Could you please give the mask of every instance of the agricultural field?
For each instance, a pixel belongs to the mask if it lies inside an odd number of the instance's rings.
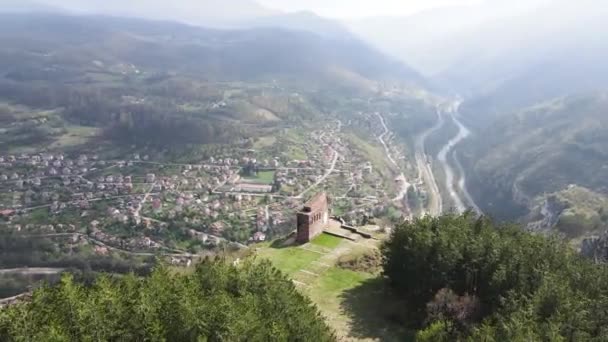
[[[270,184],[274,182],[275,172],[276,171],[259,171],[253,176],[247,176],[243,178],[247,180],[248,181],[252,181],[263,184]]]

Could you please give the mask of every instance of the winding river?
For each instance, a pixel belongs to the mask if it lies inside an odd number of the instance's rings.
[[[458,109],[461,102],[456,102],[449,108],[443,112],[455,123],[458,128],[458,133],[443,146],[437,157],[445,173],[445,182],[446,188],[457,212],[461,213],[470,208],[481,214],[481,210],[477,205],[468,191],[466,184],[466,173],[456,153],[456,149],[457,145],[470,136],[471,132],[458,118]],[[452,155],[460,178],[456,181],[455,173],[453,167],[450,165],[449,156]]]

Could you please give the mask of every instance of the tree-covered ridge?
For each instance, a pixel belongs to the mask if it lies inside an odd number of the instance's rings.
[[[607,187],[608,170],[605,166],[608,158],[608,114],[608,95],[604,92],[599,92],[559,98],[496,117],[489,116],[471,118],[469,122],[485,122],[478,129],[479,133],[463,144],[462,161],[467,171],[470,191],[485,212],[500,219],[511,220],[524,216],[537,205],[539,198],[568,189],[573,184],[605,196]],[[594,228],[582,223],[580,230],[589,232]],[[587,206],[581,206],[581,210],[588,211]],[[590,196],[582,196],[586,202]]]
[[[418,333],[419,340],[438,341],[468,340],[479,341],[603,341],[608,335],[608,270],[580,257],[560,240],[531,234],[514,227],[496,226],[487,219],[478,219],[469,213],[462,216],[449,215],[437,218],[426,218],[402,225],[383,246],[385,274],[397,292],[408,301],[406,309],[417,328],[425,329]]]
[[[132,275],[121,277],[102,276],[90,287],[75,282],[71,276],[66,275],[58,286],[42,288],[34,292],[31,301],[8,308],[0,312],[0,341],[7,341],[333,341],[334,337],[317,310],[308,299],[298,293],[290,280],[266,262],[246,262],[236,267],[223,261],[206,261],[198,265],[192,275],[175,274],[163,267],[157,268],[149,277],[141,278]]]

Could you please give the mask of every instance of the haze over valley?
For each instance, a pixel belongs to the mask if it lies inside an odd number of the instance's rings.
[[[600,265],[608,261],[608,32],[608,6],[596,0],[330,1],[227,0],[223,1],[7,0],[0,2],[0,340],[116,340],[123,332],[126,340],[306,340],[325,341],[594,340],[606,336],[602,302],[608,297],[608,275]]]

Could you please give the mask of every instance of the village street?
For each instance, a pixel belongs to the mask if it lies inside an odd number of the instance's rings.
[[[330,168],[326,171],[324,175],[317,180],[316,182],[306,189],[301,193],[294,198],[298,199],[303,199],[304,195],[311,191],[317,187],[327,179],[335,170],[337,161],[339,157],[339,153],[331,146],[332,141],[327,142],[331,149],[333,154],[332,160],[330,164]],[[327,132],[330,136],[334,139],[336,134],[340,133],[342,127],[342,123],[340,120],[336,120],[338,125],[335,131],[331,131]],[[326,132],[324,132],[321,139],[323,140],[323,137],[327,136]]]
[[[390,151],[389,146],[385,140],[385,138],[390,132],[386,124],[384,117],[380,113],[376,112],[375,114],[379,119],[384,131],[382,134],[377,137],[383,146],[386,154],[387,158],[400,174],[395,180],[398,185],[399,183],[399,190],[397,196],[393,200],[394,202],[398,202],[402,203],[405,207],[409,217],[411,218],[412,216],[411,210],[409,208],[409,204],[407,196],[408,191],[411,185],[407,180],[401,168],[395,160]]]

